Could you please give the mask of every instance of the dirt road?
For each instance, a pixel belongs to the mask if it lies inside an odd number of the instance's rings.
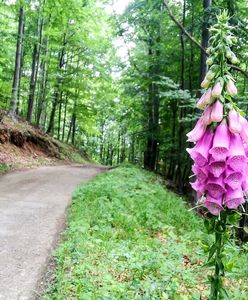
[[[62,230],[65,218],[65,212],[71,198],[71,194],[77,185],[92,178],[103,170],[95,166],[75,166],[63,166],[43,167],[26,171],[21,171],[10,173],[0,177],[0,300],[21,300],[32,299],[37,296],[36,291],[37,284],[41,277],[58,235]]]

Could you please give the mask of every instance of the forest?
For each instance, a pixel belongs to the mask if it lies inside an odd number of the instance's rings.
[[[232,210],[241,205],[238,215],[242,217],[236,232],[240,239],[238,245],[247,240],[247,203],[243,201],[243,191],[247,191],[246,170],[240,165],[231,166],[231,155],[219,160],[211,153],[210,166],[198,165],[196,156],[192,152],[197,146],[186,151],[192,144],[190,142],[197,143],[204,134],[213,139],[214,126],[224,118],[228,119],[230,134],[227,149],[229,149],[229,140],[240,134],[245,145],[248,144],[248,124],[247,135],[237,128],[231,129],[231,120],[248,117],[248,0],[4,0],[0,2],[0,123],[5,114],[14,124],[22,120],[55,140],[78,149],[79,153],[84,153],[93,163],[115,168],[122,165],[123,171],[115,171],[119,179],[113,180],[116,194],[109,196],[111,194],[100,180],[96,187],[102,190],[105,196],[97,194],[105,200],[113,196],[125,214],[122,205],[133,206],[129,202],[122,204],[118,188],[140,204],[141,198],[146,199],[145,192],[142,197],[130,192],[130,189],[137,191],[127,174],[129,167],[142,193],[147,189],[149,195],[150,181],[156,181],[155,176],[160,176],[160,181],[190,205],[197,199],[194,190],[201,194],[196,206],[206,195],[199,181],[193,182],[192,170],[197,177],[202,170],[204,176],[210,176],[211,191],[205,205],[213,216],[205,222],[209,233],[216,233],[212,248],[209,246],[209,260],[213,267],[214,263],[210,260],[215,257],[215,277],[212,278],[210,299],[246,299],[247,290],[234,290],[235,282],[229,281],[232,298],[227,298],[219,279],[223,270],[221,247],[224,245],[227,224],[233,227],[239,220]],[[85,286],[67,289],[62,285],[67,283],[58,281],[44,299],[208,299],[204,293],[200,296],[194,287],[184,293],[191,295],[185,298],[178,294],[180,281],[170,291],[156,285],[154,294],[150,290],[141,294],[142,284],[148,284],[149,273],[142,277],[140,287],[132,286],[133,290],[126,298],[121,298],[124,293],[120,285],[101,294],[89,287],[88,294],[81,292]],[[157,222],[164,222],[151,218],[152,225],[149,221],[149,212],[144,208],[143,215],[138,210],[129,213],[138,219],[127,224],[120,216],[115,220],[113,216],[117,212],[116,206],[112,216],[107,216],[118,227],[120,222],[124,228],[122,233],[127,239],[134,239],[127,226],[140,226],[140,232],[151,230],[151,241],[140,240],[142,247],[149,242],[155,250],[154,240]],[[231,186],[231,194],[240,185],[242,196],[231,196],[224,201],[228,210],[211,198],[216,198],[213,191],[219,183],[216,183],[216,177],[233,175],[243,177]],[[173,209],[159,202],[157,207],[152,208],[159,217],[159,207],[169,210],[168,225],[171,221],[176,229],[172,239],[179,233],[183,236],[183,247],[188,248],[186,240],[192,238],[192,243],[197,243],[195,227],[199,226],[197,218],[192,220],[192,225],[187,225],[182,233],[179,228],[181,221],[176,224],[173,223]],[[220,102],[224,103],[224,115],[212,117],[199,138],[193,136],[200,132],[198,119],[201,120],[202,108],[213,106],[213,92]],[[56,254],[60,258],[57,276],[60,278],[68,266],[62,265],[60,260],[66,261],[67,255],[73,247],[70,240]],[[87,185],[82,191],[92,208],[85,217],[94,213],[100,218],[101,212],[97,210],[103,205],[95,203]],[[212,88],[212,102],[201,105],[201,94],[205,95]],[[216,158],[219,175],[206,175]],[[69,220],[79,220],[72,204]],[[171,194],[164,195],[158,186],[154,194],[174,199]],[[182,214],[186,222],[190,222],[188,212],[182,207]],[[72,226],[67,233],[71,237],[78,239]],[[126,179],[129,190],[122,186],[120,178]],[[236,266],[240,266],[245,259],[243,255],[240,263],[235,255]],[[220,185],[228,198],[229,187]],[[123,281],[128,282],[134,274],[125,275]],[[106,175],[106,185],[110,184],[111,175]],[[80,212],[88,208],[75,204]],[[140,173],[136,167],[147,170],[149,173]],[[185,229],[188,226],[193,236],[188,236]],[[150,266],[152,275],[158,276],[155,269]],[[238,280],[248,275],[243,270]],[[93,272],[103,272],[104,259],[99,270]],[[93,226],[101,227],[106,219]],[[90,237],[86,236],[84,242],[90,243]],[[93,269],[94,263],[89,259],[88,263]],[[81,199],[78,191],[74,199]],[[216,228],[223,228],[224,236]],[[113,247],[121,247],[115,240]],[[193,133],[189,131],[197,124]],[[195,257],[195,262],[203,258]],[[141,178],[148,184],[144,186]],[[192,158],[195,164],[192,169]],[[218,92],[218,84],[222,86]],[[205,211],[199,213],[205,216]],[[185,278],[181,282],[189,280]]]
[[[184,150],[186,146],[186,135],[199,114],[194,104],[200,93],[200,83],[206,73],[207,48],[209,36],[208,28],[216,22],[216,14],[226,8],[231,17],[230,22],[234,27],[238,42],[233,49],[240,61],[240,65],[232,70],[239,90],[238,102],[246,109],[247,77],[247,1],[214,1],[132,1],[121,14],[110,8],[112,3],[105,1],[41,1],[2,1],[0,18],[2,46],[0,52],[0,107],[13,115],[19,115],[61,141],[73,144],[85,150],[95,159],[104,164],[115,165],[127,161],[141,165],[150,170],[158,172],[171,182],[179,192],[187,192],[190,172],[190,159]]]

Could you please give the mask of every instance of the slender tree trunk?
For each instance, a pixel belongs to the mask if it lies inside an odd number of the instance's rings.
[[[184,108],[180,107],[179,109],[179,126],[178,147],[178,155],[177,166],[176,179],[178,186],[179,191],[182,192],[183,187],[182,174],[182,153],[183,149],[182,145],[183,141],[182,141],[184,134],[184,130],[182,122],[180,122],[182,119],[184,115]],[[181,44],[181,79],[180,81],[181,89],[185,89],[185,76],[184,78],[185,70],[185,43],[183,33],[182,31],[181,34],[180,38]],[[183,19],[182,23],[184,27],[185,26],[186,6],[186,0],[184,0],[183,7]],[[180,100],[179,103],[179,107],[181,103],[181,101]]]
[[[71,119],[68,133],[66,142],[69,143],[69,141],[72,129],[73,119],[73,113]]]
[[[36,85],[38,73],[39,65],[40,53],[42,38],[42,33],[43,21],[41,21],[40,16],[40,11],[38,12],[37,25],[37,32],[39,37],[38,41],[35,42],[33,50],[32,59],[32,69],[30,80],[29,95],[28,102],[27,119],[30,123],[32,120],[33,110],[35,97]]]
[[[117,149],[117,165],[119,165],[120,161],[120,142],[121,134],[119,130],[118,134]]]
[[[18,91],[20,79],[20,72],[22,53],[23,40],[24,26],[24,9],[22,5],[21,4],[19,14],[18,35],[17,39],[16,52],[15,65],[13,82],[12,87],[12,95],[9,109],[8,114],[13,117],[15,116],[16,109],[17,103]]]
[[[47,132],[48,134],[54,131],[54,122],[55,116],[58,100],[60,94],[60,90],[61,80],[60,76],[58,76],[55,88],[55,91],[53,96],[52,107],[49,124],[48,127]],[[64,33],[63,44],[62,49],[59,55],[58,72],[60,72],[64,64],[65,47],[66,43],[66,36]]]
[[[44,56],[41,63],[41,73],[40,90],[38,101],[37,110],[37,117],[36,124],[39,128],[40,120],[41,116],[45,99],[46,92],[47,74],[47,63],[48,49],[49,41],[47,36],[46,40],[44,54]]]
[[[64,110],[63,125],[62,136],[62,140],[64,143],[65,133],[66,122],[67,110],[68,98],[68,94],[66,94],[65,103]]]
[[[209,16],[208,11],[212,4],[212,0],[203,0],[203,15],[202,34],[201,44],[205,49],[208,47],[209,35],[209,21],[208,23]],[[207,69],[206,61],[207,57],[206,53],[202,50],[201,49],[200,68],[200,81],[202,81],[206,75]]]
[[[122,140],[121,145],[122,143],[121,150],[120,159],[120,163],[124,162],[126,158],[126,140],[124,135],[122,136]]]
[[[149,71],[149,77],[150,81],[149,88],[147,105],[148,117],[148,132],[146,149],[144,155],[144,167],[149,170],[155,170],[156,161],[156,157],[158,150],[158,145],[159,123],[159,105],[160,107],[159,90],[157,83],[156,85],[156,80],[159,80],[160,70],[160,28],[157,28],[157,34],[156,43],[154,43],[153,37],[151,34],[149,41],[149,50],[148,52],[150,64]]]
[[[72,130],[72,140],[71,140],[73,145],[75,145],[75,140],[76,126],[76,114],[74,111],[73,115]]]
[[[63,92],[61,92],[60,95],[59,109],[58,120],[58,126],[57,135],[57,139],[60,140],[60,136],[61,124],[61,119],[62,109],[62,105],[63,101],[62,100],[63,96]]]
[[[190,54],[189,71],[189,90],[192,96],[193,87],[193,83],[194,65],[194,47],[192,40],[190,40]],[[190,33],[192,37],[194,34],[194,1],[191,1],[191,24]]]

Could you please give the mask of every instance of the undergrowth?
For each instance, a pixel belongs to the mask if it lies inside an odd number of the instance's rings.
[[[0,174],[2,174],[10,170],[10,168],[7,164],[3,163],[0,163]]]
[[[107,300],[128,299],[173,299],[177,300],[196,299],[207,299],[209,285],[205,284],[209,271],[202,267],[205,261],[204,246],[208,241],[208,237],[203,231],[203,221],[193,212],[189,212],[183,199],[164,189],[158,178],[152,174],[133,167],[124,166],[113,170],[99,176],[90,182],[78,188],[74,194],[73,201],[69,211],[68,228],[65,233],[64,239],[56,251],[55,256],[56,262],[55,279],[48,287],[47,293],[43,299],[78,299],[82,300],[101,299]],[[226,252],[226,260],[231,266],[234,272],[231,276],[227,276],[227,282],[232,292],[232,299],[248,299],[247,283],[246,279],[248,274],[246,264],[248,255],[240,251],[234,251],[235,245],[230,245]]]

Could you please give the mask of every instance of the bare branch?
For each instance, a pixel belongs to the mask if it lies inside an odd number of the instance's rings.
[[[194,38],[184,27],[175,17],[172,12],[166,0],[163,0],[163,3],[166,8],[167,11],[170,17],[173,21],[181,30],[192,42],[208,56],[208,55],[205,48],[197,41]],[[233,65],[227,65],[230,67],[235,70],[240,72],[241,73],[246,77],[248,78],[248,72],[242,69],[237,66]]]

